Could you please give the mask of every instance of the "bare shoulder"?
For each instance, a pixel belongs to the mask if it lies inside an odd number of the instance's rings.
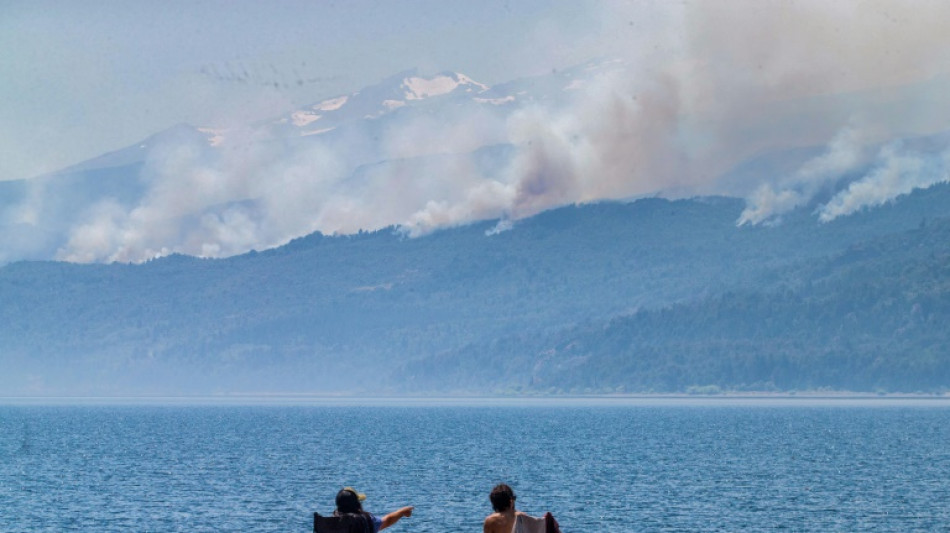
[[[509,516],[499,513],[493,513],[485,518],[483,531],[486,533],[510,533],[513,524]]]

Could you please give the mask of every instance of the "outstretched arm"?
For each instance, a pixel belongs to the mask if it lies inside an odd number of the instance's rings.
[[[407,506],[392,512],[384,516],[381,523],[380,530],[384,529],[396,523],[402,518],[411,516],[413,510],[413,506]]]

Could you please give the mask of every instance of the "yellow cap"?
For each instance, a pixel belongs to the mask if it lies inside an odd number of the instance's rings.
[[[357,497],[359,501],[363,501],[366,499],[366,495],[363,493],[358,492],[357,490],[351,487],[344,487],[342,490],[351,492],[357,495]]]

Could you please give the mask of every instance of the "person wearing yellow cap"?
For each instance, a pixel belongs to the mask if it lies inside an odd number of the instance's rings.
[[[345,487],[339,491],[336,497],[336,509],[333,516],[349,516],[362,517],[365,524],[367,533],[376,533],[393,525],[402,518],[411,516],[414,508],[410,505],[389,513],[381,518],[363,510],[361,502],[365,500],[366,495],[357,491],[351,487]]]

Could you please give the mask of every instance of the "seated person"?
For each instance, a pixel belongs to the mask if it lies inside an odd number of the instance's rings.
[[[489,496],[494,512],[485,519],[483,527],[483,533],[560,533],[559,526],[549,511],[543,518],[533,517],[515,509],[515,503],[516,497],[511,487],[505,484],[498,484],[491,492]]]
[[[336,509],[332,516],[336,518],[343,518],[347,520],[334,520],[330,517],[322,517],[316,513],[314,519],[314,531],[318,533],[348,533],[352,532],[367,533],[375,533],[396,523],[402,518],[412,516],[413,506],[404,507],[385,515],[381,519],[371,513],[364,511],[361,502],[367,497],[349,486],[337,492],[336,501]]]

